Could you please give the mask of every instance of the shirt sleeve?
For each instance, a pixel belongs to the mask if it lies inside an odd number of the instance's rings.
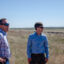
[[[1,35],[0,37],[0,57],[5,58],[8,56],[7,50],[8,48],[4,39]]]
[[[47,37],[45,37],[45,48],[46,58],[49,58],[49,52],[48,41]]]
[[[32,41],[30,36],[29,36],[27,44],[27,54],[28,58],[31,58],[31,47]]]

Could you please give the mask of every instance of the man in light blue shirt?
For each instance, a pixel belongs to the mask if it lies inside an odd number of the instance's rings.
[[[48,41],[46,36],[44,35],[42,35],[43,29],[43,24],[39,22],[38,22],[36,23],[35,24],[35,28],[36,32],[30,35],[29,36],[27,46],[27,52],[28,60],[29,64],[44,64],[48,62],[49,54],[48,45]]]
[[[10,53],[10,49],[9,44],[7,40],[7,34],[9,27],[9,25],[6,19],[4,18],[2,19],[0,19],[0,64],[9,64]]]

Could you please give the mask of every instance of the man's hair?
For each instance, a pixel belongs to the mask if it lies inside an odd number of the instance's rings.
[[[6,20],[6,18],[2,18],[1,20],[0,18],[0,24],[2,24],[3,20]]]
[[[42,28],[43,26],[44,25],[40,22],[36,22],[34,26],[36,31],[37,29],[37,28],[41,26]]]

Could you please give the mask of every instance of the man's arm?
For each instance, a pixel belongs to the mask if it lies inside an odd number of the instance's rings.
[[[27,50],[28,62],[32,61],[31,60],[31,43],[32,45],[31,37],[29,36],[27,44]]]
[[[8,48],[4,39],[0,34],[0,48],[1,54],[1,58],[7,58],[8,54],[7,48],[8,50]]]
[[[0,37],[0,62],[6,62],[6,60],[4,56],[5,56],[6,45],[4,44],[5,42],[1,34]]]
[[[49,57],[49,53],[48,44],[48,40],[46,36],[45,39],[45,47],[46,59],[45,59],[47,63]]]

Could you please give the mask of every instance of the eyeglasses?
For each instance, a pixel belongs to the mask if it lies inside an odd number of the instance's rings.
[[[43,29],[44,28],[40,26],[39,28]]]
[[[10,26],[9,25],[9,23],[0,23],[0,25]]]

